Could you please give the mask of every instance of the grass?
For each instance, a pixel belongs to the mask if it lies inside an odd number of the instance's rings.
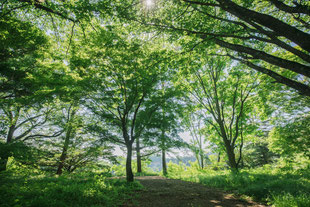
[[[172,178],[176,178],[188,181],[197,182],[220,189],[230,191],[236,194],[241,195],[249,196],[257,201],[266,203],[270,205],[282,207],[306,207],[310,206],[310,169],[290,171],[268,168],[263,168],[243,170],[237,173],[232,173],[229,171],[198,170],[191,168],[186,168],[182,173],[178,172],[179,166],[173,168],[176,172],[170,172],[169,177]]]
[[[7,207],[37,207],[65,207],[72,206],[76,207],[83,206],[93,207],[100,206],[120,206],[122,203],[130,201],[134,198],[133,192],[142,188],[142,187],[138,182],[128,183],[124,180],[112,179],[108,179],[102,176],[95,174],[88,174],[68,176],[54,177],[43,175],[22,176],[5,173],[7,174],[2,173],[0,179],[1,186],[0,191],[0,206]]]

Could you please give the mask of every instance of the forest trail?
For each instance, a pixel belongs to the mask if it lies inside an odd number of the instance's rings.
[[[138,199],[137,203],[128,203],[124,206],[152,207],[219,207],[243,207],[247,206],[256,207],[264,207],[264,205],[258,204],[252,201],[248,200],[247,201],[239,199],[231,194],[221,191],[207,187],[201,184],[178,180],[172,179],[168,179],[163,177],[155,176],[145,176],[141,177],[135,177],[144,187],[144,189],[138,192]]]

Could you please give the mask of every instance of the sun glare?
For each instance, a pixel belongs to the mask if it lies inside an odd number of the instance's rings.
[[[153,0],[146,0],[146,2],[145,2],[147,7],[152,7],[154,4]]]

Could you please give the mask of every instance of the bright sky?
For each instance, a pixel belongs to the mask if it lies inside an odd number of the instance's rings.
[[[179,135],[184,141],[189,142],[191,139],[190,133],[188,132],[181,132],[183,133],[179,133]],[[118,156],[121,156],[126,157],[126,152],[123,152],[118,145],[117,147],[116,145],[115,149],[114,154]],[[184,150],[178,150],[176,149],[172,151],[174,152],[174,153],[179,156],[187,156],[190,154],[188,154],[189,152],[183,149]],[[175,157],[169,153],[167,155],[168,159],[170,157]]]
[[[153,0],[146,0],[146,6],[149,7],[153,6],[154,4]]]

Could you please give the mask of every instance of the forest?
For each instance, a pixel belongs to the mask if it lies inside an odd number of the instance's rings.
[[[127,206],[196,206],[253,206],[310,207],[310,1],[306,0],[89,0],[1,0],[0,5],[0,206],[6,207]]]

